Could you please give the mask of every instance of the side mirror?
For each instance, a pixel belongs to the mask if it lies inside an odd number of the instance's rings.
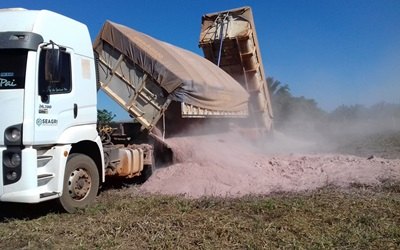
[[[45,66],[45,80],[50,83],[56,83],[61,81],[61,58],[60,51],[61,50],[52,48],[47,50],[46,49]]]

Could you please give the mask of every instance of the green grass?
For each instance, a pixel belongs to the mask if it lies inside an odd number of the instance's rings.
[[[94,206],[81,211],[76,214],[61,214],[51,213],[28,219],[14,219],[10,217],[2,222],[0,228],[0,249],[28,248],[33,249],[162,249],[240,249],[285,248],[315,249],[328,248],[353,249],[398,249],[400,245],[400,183],[388,183],[379,188],[354,187],[349,190],[340,190],[329,188],[302,194],[278,194],[267,197],[258,197],[250,196],[239,199],[205,198],[193,200],[180,197],[139,195],[133,188],[128,189],[107,191],[101,194],[98,201]]]

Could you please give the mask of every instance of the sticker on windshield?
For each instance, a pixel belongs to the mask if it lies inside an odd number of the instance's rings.
[[[14,77],[14,73],[12,72],[0,72],[0,77]]]
[[[14,73],[12,72],[0,72],[0,88],[14,88],[18,85],[15,82]]]

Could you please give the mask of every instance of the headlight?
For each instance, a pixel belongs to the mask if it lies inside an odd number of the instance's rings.
[[[21,163],[21,158],[20,154],[16,153],[15,152],[12,156],[10,161],[11,165],[15,166],[15,167],[20,165]]]
[[[8,172],[6,176],[6,177],[9,181],[13,181],[17,179],[18,177],[18,176],[17,172],[13,171],[9,172]]]
[[[11,132],[10,132],[7,134],[6,135],[7,139],[12,142],[15,142],[21,139],[21,131],[16,128],[12,128]]]
[[[8,145],[12,146],[13,145],[17,146],[22,144],[22,124],[18,124],[8,127],[5,131],[4,137],[5,141],[5,144]]]
[[[15,153],[10,152],[7,154],[5,154],[5,156],[3,160],[4,161],[4,165],[9,168],[15,168],[19,166],[20,166],[21,162],[21,157],[19,153],[13,152]]]
[[[2,161],[3,169],[3,184],[6,185],[11,184],[16,182],[21,178],[22,170],[22,150],[17,147],[10,147],[2,152],[2,156],[3,162]]]

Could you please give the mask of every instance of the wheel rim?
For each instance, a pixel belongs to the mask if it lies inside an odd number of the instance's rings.
[[[68,187],[69,193],[72,199],[77,200],[81,200],[85,198],[88,194],[90,192],[91,186],[91,178],[87,171],[83,169],[75,169],[71,174],[69,178],[68,185]]]

